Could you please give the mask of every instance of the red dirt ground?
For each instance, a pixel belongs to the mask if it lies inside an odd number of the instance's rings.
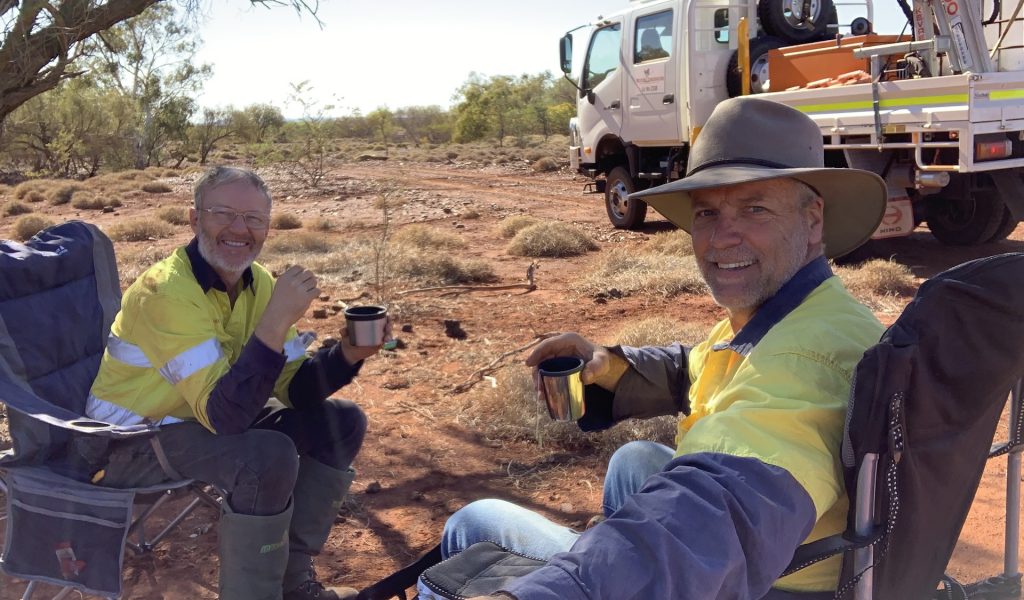
[[[655,314],[710,324],[723,316],[708,298],[629,297],[600,303],[568,292],[568,283],[597,258],[593,255],[541,261],[537,291],[471,293],[454,298],[422,293],[402,300],[396,327],[412,325],[412,332],[399,334],[408,347],[368,361],[357,381],[339,393],[359,403],[370,417],[369,434],[355,466],[359,473],[348,510],[343,512],[318,563],[322,580],[360,587],[374,582],[436,543],[446,517],[469,501],[497,496],[530,507],[564,523],[580,525],[598,511],[605,464],[595,456],[576,455],[523,442],[497,442],[464,425],[460,416],[475,392],[453,396],[449,390],[501,353],[528,343],[539,332],[574,330],[601,342],[628,321]],[[340,164],[328,179],[327,190],[314,195],[271,173],[267,178],[276,195],[275,209],[307,217],[322,214],[362,228],[381,220],[373,195],[351,191],[392,181],[417,195],[393,216],[397,224],[419,221],[452,228],[468,242],[464,255],[490,260],[504,284],[522,282],[529,260],[504,254],[505,242],[494,232],[497,221],[516,212],[576,223],[597,238],[602,251],[618,244],[634,244],[671,227],[652,212],[648,226],[638,233],[611,229],[599,197],[580,194],[584,181],[567,173],[536,175],[523,168],[477,168],[466,165],[382,164]],[[125,598],[215,598],[217,589],[216,510],[202,506],[150,555],[126,558]],[[991,461],[952,563],[952,574],[972,581],[1001,571],[1006,458]],[[1008,241],[980,248],[950,248],[939,245],[925,230],[908,239],[886,242],[880,251],[911,267],[921,278],[978,255],[1024,250],[1024,227]],[[105,226],[117,220],[150,214],[160,205],[187,205],[191,181],[177,179],[174,193],[128,200],[116,215],[83,212],[80,216]],[[308,318],[300,322],[300,329],[316,329],[321,336],[332,335],[344,324],[340,315],[323,320]],[[443,319],[459,319],[469,338],[460,342],[444,336]],[[25,583],[1,578],[0,599],[17,598]],[[190,238],[184,227],[174,239],[150,243],[160,254]],[[330,304],[351,291],[326,288]],[[470,208],[481,217],[460,218]],[[368,493],[371,483],[379,483],[380,492]],[[887,324],[895,315],[878,315]],[[133,244],[117,244],[120,253]]]

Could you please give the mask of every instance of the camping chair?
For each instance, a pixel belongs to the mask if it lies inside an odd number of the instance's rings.
[[[96,226],[74,221],[43,230],[25,244],[0,241],[0,403],[6,404],[13,448],[0,454],[0,468],[7,500],[7,519],[0,568],[9,575],[31,581],[23,597],[28,599],[38,581],[63,586],[58,598],[74,590],[105,597],[120,597],[122,590],[121,573],[125,547],[144,554],[203,502],[219,507],[218,501],[189,479],[144,488],[116,489],[94,485],[88,481],[89,474],[78,473],[67,450],[69,443],[151,435],[155,428],[147,424],[122,427],[94,421],[84,415],[86,400],[102,356],[112,322],[120,306],[120,288],[112,244]],[[173,494],[190,494],[196,497],[154,537],[147,537],[144,522]],[[150,505],[133,519],[136,502]]]
[[[801,546],[786,574],[842,552],[844,565],[837,597],[871,600],[932,598],[941,582],[943,598],[1018,598],[1021,579],[1018,563],[1021,457],[1024,447],[1024,416],[1021,379],[1024,370],[1024,254],[1007,254],[970,261],[924,282],[914,299],[876,345],[868,350],[856,368],[842,448],[842,459],[851,507],[846,533]],[[973,501],[988,458],[1008,454],[1003,574],[965,586],[943,575]],[[993,437],[1009,396],[1009,441],[993,445]]]

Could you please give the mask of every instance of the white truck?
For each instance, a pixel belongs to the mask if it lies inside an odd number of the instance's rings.
[[[925,220],[934,236],[946,244],[973,245],[1004,239],[1024,217],[1024,0],[927,0],[899,0],[913,35],[885,36],[872,33],[870,0],[858,2],[860,17],[840,26],[833,0],[633,0],[628,8],[571,31],[560,42],[562,69],[578,88],[577,115],[571,122],[570,160],[573,168],[595,180],[587,188],[604,195],[609,220],[618,228],[636,228],[643,224],[648,206],[628,197],[631,192],[685,176],[688,148],[718,102],[741,93],[747,78],[751,92],[797,108],[819,123],[825,143],[825,165],[871,169],[887,180],[890,207],[874,238],[905,236]],[[570,78],[574,37],[586,39],[586,53],[578,79]],[[741,56],[741,17],[746,22],[749,65]]]

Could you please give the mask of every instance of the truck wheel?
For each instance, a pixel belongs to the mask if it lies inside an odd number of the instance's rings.
[[[988,188],[979,188],[973,185],[975,178],[961,176],[953,179],[941,193],[929,197],[927,207],[927,222],[932,233],[940,242],[951,245],[975,245],[989,242],[998,231],[1003,221],[1005,206],[994,189]]]
[[[626,168],[620,166],[613,168],[607,177],[605,192],[606,198],[606,207],[609,218],[614,227],[626,229],[638,229],[644,222],[647,210],[647,204],[640,200],[629,200],[628,195],[635,191],[635,185]]]
[[[837,13],[832,0],[760,0],[758,4],[758,16],[761,26],[767,34],[777,36],[792,44],[796,44],[817,41],[833,36],[837,31],[829,29],[829,24],[834,25],[838,23]],[[809,10],[802,21],[805,5]]]
[[[1013,218],[1011,211],[1006,207],[1004,205],[1003,215],[999,226],[994,234],[988,241],[991,243],[1005,240],[1016,228],[1019,223],[1019,221]]]
[[[750,89],[752,94],[768,92],[769,80],[768,55],[769,50],[784,47],[785,43],[779,38],[768,36],[761,36],[750,40],[749,44],[750,64]],[[738,51],[734,51],[730,59],[726,74],[726,84],[728,95],[733,98],[742,94],[742,77],[740,72]]]

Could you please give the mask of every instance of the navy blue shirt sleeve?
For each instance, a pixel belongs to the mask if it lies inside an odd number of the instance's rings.
[[[243,432],[251,425],[272,394],[275,383],[285,364],[286,358],[284,354],[271,349],[254,335],[249,338],[238,359],[218,381],[209,396],[206,407],[207,415],[216,432],[220,434],[235,434]]]
[[[321,348],[315,355],[304,362],[293,377],[288,387],[288,396],[293,406],[297,408],[314,405],[322,401],[353,380],[363,366],[363,360],[350,366],[345,359],[339,343],[327,348]]]
[[[791,560],[793,553],[810,532],[816,520],[816,511],[809,495],[787,471],[754,459],[714,453],[699,453],[673,459],[662,473],[653,476],[612,517],[584,533],[569,552],[557,554],[543,567],[509,584],[505,590],[520,600],[647,600],[655,598],[674,598],[756,600],[763,598]]]

